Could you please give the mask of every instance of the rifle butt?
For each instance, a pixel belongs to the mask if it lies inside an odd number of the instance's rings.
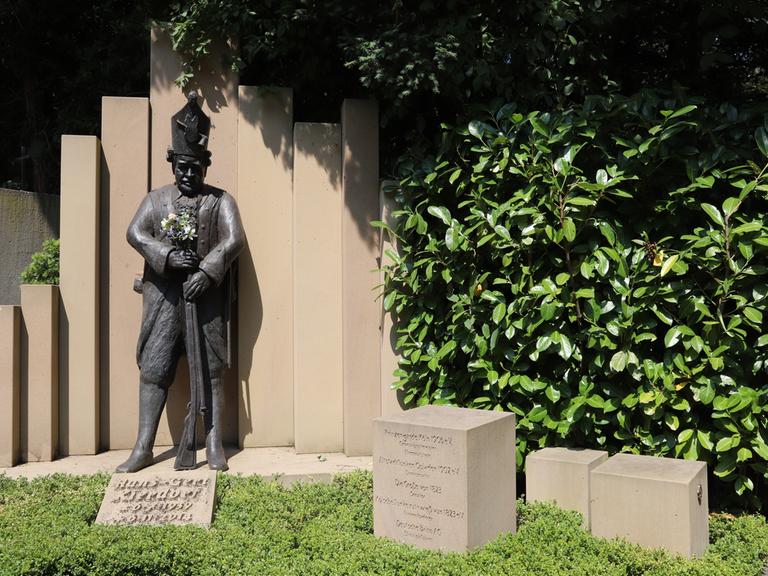
[[[178,448],[174,466],[174,470],[187,470],[196,468],[196,441],[194,428],[196,424],[194,418],[191,425],[192,430],[190,433],[190,427],[185,424],[180,442]]]

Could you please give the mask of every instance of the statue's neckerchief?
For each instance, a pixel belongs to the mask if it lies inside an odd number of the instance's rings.
[[[174,209],[179,212],[184,211],[188,211],[197,216],[204,195],[202,193],[196,194],[193,198],[180,193],[179,197],[174,200]]]

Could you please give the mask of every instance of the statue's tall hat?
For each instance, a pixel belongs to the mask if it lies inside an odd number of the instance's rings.
[[[171,125],[172,145],[168,150],[167,159],[171,162],[175,156],[184,156],[203,160],[206,165],[210,164],[211,153],[207,149],[210,130],[210,119],[201,109],[197,101],[199,97],[195,91],[190,91],[187,97],[189,102],[171,118]]]

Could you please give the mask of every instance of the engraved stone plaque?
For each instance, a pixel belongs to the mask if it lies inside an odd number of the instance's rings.
[[[477,547],[505,532],[514,532],[516,528],[516,498],[515,419],[514,414],[443,406],[424,406],[398,414],[376,419],[374,425],[373,471],[374,475],[374,534],[423,548],[460,552]]]
[[[190,524],[208,527],[211,523],[215,498],[216,472],[208,470],[146,474],[116,474],[112,476],[97,516],[96,524],[142,525],[161,525],[166,524],[183,525]]]

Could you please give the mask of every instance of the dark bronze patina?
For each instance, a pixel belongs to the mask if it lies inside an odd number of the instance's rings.
[[[222,422],[224,403],[221,374],[230,359],[228,322],[232,291],[231,268],[246,240],[235,201],[226,191],[204,184],[206,170],[210,163],[210,153],[207,149],[210,121],[197,104],[197,94],[191,92],[186,105],[171,119],[172,145],[166,157],[173,167],[175,183],[153,190],[144,198],[127,231],[127,240],[145,259],[144,273],[140,286],[143,297],[143,317],[137,349],[137,360],[140,370],[139,430],[136,443],[128,460],[117,467],[117,472],[135,472],[153,463],[152,451],[159,421],[180,356],[186,352],[190,367],[190,401],[175,465],[176,469],[195,468],[195,426],[198,414],[203,417],[207,460],[211,470],[226,470],[228,466],[222,443]],[[196,237],[178,240],[162,226],[163,219],[183,213],[190,214],[196,230]]]

